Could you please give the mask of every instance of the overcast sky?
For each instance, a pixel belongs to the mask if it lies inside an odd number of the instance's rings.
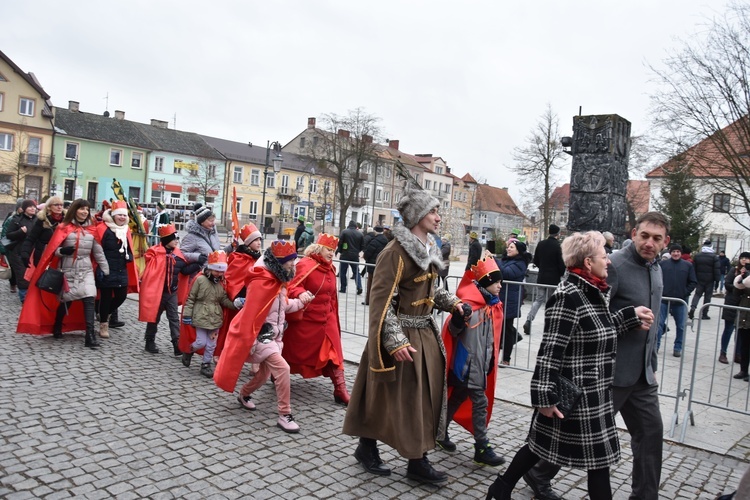
[[[524,191],[510,170],[513,148],[523,144],[548,103],[559,116],[562,135],[571,135],[572,118],[582,105],[583,115],[617,113],[632,122],[634,135],[649,132],[649,94],[654,89],[648,64],[659,66],[669,50],[701,29],[705,19],[723,11],[727,0],[524,1],[392,0],[365,1],[303,0],[276,1],[114,0],[25,0],[3,10],[0,20],[0,49],[24,70],[35,73],[56,106],[66,107],[68,100],[79,100],[82,112],[126,111],[126,119],[147,123],[153,118],[164,120],[182,130],[260,145],[268,140],[286,143],[306,127],[307,118],[332,113],[343,115],[358,106],[381,119],[384,138],[400,140],[400,150],[411,154],[428,153],[444,158],[457,176],[469,172],[498,187],[507,187],[520,206]]]

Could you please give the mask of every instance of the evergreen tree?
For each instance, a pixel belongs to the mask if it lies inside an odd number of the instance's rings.
[[[688,168],[676,168],[672,170],[665,169],[665,175],[660,191],[661,199],[654,202],[656,208],[671,219],[671,241],[688,246],[693,249],[699,248],[700,236],[705,233],[707,226],[703,221],[704,204],[699,200],[693,178]]]

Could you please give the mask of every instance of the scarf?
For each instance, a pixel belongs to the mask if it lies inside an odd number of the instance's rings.
[[[606,278],[599,278],[593,275],[587,270],[582,268],[574,267],[568,267],[568,271],[579,276],[580,277],[603,292],[608,290],[609,286],[606,282]]]
[[[125,259],[128,260],[129,256],[127,250],[128,246],[127,239],[127,235],[129,228],[127,223],[121,226],[118,225],[113,221],[106,219],[102,220],[107,226],[115,235],[119,241],[121,246],[119,252],[124,254]]]
[[[487,305],[492,306],[500,302],[500,297],[495,295],[491,294],[475,280],[474,282],[478,289],[480,293],[486,301]]]

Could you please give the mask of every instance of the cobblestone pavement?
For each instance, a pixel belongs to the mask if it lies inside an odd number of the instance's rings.
[[[0,497],[9,499],[86,497],[91,498],[342,498],[404,499],[421,498],[483,498],[498,469],[472,464],[473,445],[469,434],[454,428],[452,434],[459,448],[454,454],[437,451],[429,455],[436,467],[449,472],[450,480],[443,487],[425,486],[404,477],[406,462],[383,445],[381,454],[394,473],[389,477],[367,475],[352,457],[357,440],[340,433],[345,409],[334,404],[330,380],[292,378],[293,412],[302,432],[288,435],[275,427],[276,408],[274,388],[269,382],[253,396],[258,409],[254,413],[240,408],[234,395],[223,392],[199,374],[199,362],[186,369],[172,354],[164,318],[156,340],[163,353],[154,356],[143,351],[143,325],[137,322],[137,303],[129,299],[119,313],[128,326],[110,330],[111,336],[98,351],[83,348],[83,333],[66,334],[62,340],[13,333],[20,307],[16,298],[0,283],[0,297],[6,304],[0,311],[0,330],[5,347],[0,355]],[[668,498],[710,498],[733,489],[748,466],[748,461],[666,443],[661,493]],[[496,450],[509,457],[520,447],[529,427],[529,408],[497,400],[489,431]],[[625,499],[629,493],[632,457],[627,433],[620,433],[624,459],[611,473],[615,499]],[[567,498],[584,498],[586,479],[581,471],[565,470],[559,475],[555,488]],[[531,490],[520,483],[515,498],[531,498]],[[352,385],[357,366],[347,365],[347,384]],[[244,370],[240,382],[250,377]]]

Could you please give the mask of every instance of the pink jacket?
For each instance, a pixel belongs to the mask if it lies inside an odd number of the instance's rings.
[[[300,299],[287,299],[287,287],[282,287],[279,294],[271,305],[265,323],[271,323],[275,337],[274,340],[268,343],[261,343],[256,340],[251,351],[250,358],[247,360],[252,363],[261,363],[270,355],[276,353],[281,354],[283,347],[283,335],[286,327],[285,322],[286,313],[292,313],[302,309],[304,305]]]

